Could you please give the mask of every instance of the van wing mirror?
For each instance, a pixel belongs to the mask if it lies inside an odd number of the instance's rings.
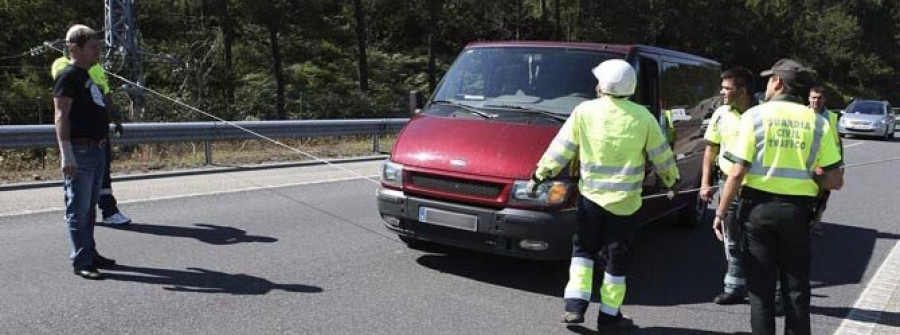
[[[417,90],[413,90],[409,92],[409,111],[411,115],[417,114],[424,106],[424,100],[422,92]]]

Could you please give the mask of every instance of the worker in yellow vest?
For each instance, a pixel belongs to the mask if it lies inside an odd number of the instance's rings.
[[[826,118],[833,132],[836,134],[835,138],[842,155],[842,142],[840,136],[837,135],[838,114],[827,109],[825,105],[827,99],[825,88],[818,85],[811,88],[808,97],[809,103],[809,107],[818,114]],[[821,190],[818,203],[811,222],[811,228],[813,233],[817,235],[824,235],[824,229],[821,223],[822,216],[825,210],[830,194],[830,190]]]
[[[733,143],[738,134],[738,127],[742,114],[756,103],[752,95],[754,74],[746,68],[742,67],[736,67],[721,73],[720,93],[723,99],[723,105],[716,109],[712,116],[704,137],[706,145],[702,169],[700,199],[707,203],[711,201],[718,185],[713,185],[714,180],[720,180],[719,184],[724,183],[724,178],[718,178],[718,173],[726,177],[730,170],[731,162],[723,157],[726,149]],[[746,299],[746,283],[740,255],[742,248],[742,243],[740,224],[733,215],[728,215],[729,219],[725,231],[725,248],[728,267],[724,280],[724,291],[714,298],[714,303],[721,305],[729,305],[743,303]],[[737,200],[731,203],[729,207],[729,213],[733,213],[738,206]]]
[[[834,132],[825,118],[813,112],[801,99],[813,82],[814,76],[811,70],[793,60],[781,59],[761,75],[768,78],[765,103],[750,109],[741,118],[738,135],[733,145],[728,148],[724,157],[734,163],[726,181],[712,228],[721,241],[724,237],[721,230],[730,203],[740,190],[741,200],[738,218],[746,218],[744,227],[747,246],[744,261],[751,308],[751,327],[754,335],[775,335],[775,301],[776,280],[780,280],[786,315],[785,334],[810,335],[810,301],[811,235],[808,225],[820,189],[838,190],[844,185],[840,169],[842,162]]]
[[[565,305],[564,323],[582,323],[594,288],[594,269],[603,270],[603,281],[600,293],[602,302],[598,319],[598,328],[601,332],[630,327],[633,322],[619,312],[626,294],[626,277],[631,256],[633,238],[637,228],[632,216],[642,205],[641,195],[647,157],[667,187],[673,187],[680,178],[673,153],[653,115],[644,107],[629,100],[636,87],[636,74],[631,65],[620,59],[606,60],[592,70],[599,83],[597,87],[599,98],[581,103],[573,111],[540,160],[528,186],[529,195],[534,196],[540,185],[557,175],[577,157],[580,170],[577,222],[570,268],[570,277],[564,293]]]

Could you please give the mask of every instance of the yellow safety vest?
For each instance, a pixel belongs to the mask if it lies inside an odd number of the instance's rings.
[[[664,137],[658,123],[647,109],[626,99],[606,96],[585,102],[576,107],[538,163],[536,175],[541,180],[557,175],[577,154],[580,164],[579,192],[584,196],[615,215],[630,215],[640,209],[642,202],[641,196],[646,156],[652,162],[665,185],[671,187],[679,177],[674,155]]]
[[[820,189],[814,179],[814,168],[818,166],[826,170],[838,167],[842,164],[834,133],[825,118],[817,114],[795,97],[787,95],[777,95],[768,102],[750,109],[742,116],[739,126],[739,133],[735,143],[728,150],[725,157],[733,162],[746,165],[749,169],[743,182],[744,186],[775,194],[815,197]]]
[[[91,79],[101,90],[104,95],[109,93],[110,89],[105,71],[99,64],[96,64],[90,68],[88,72]],[[55,80],[59,74],[63,70],[69,65],[71,64],[71,60],[66,57],[59,57],[51,64],[51,77]]]
[[[827,119],[830,127],[833,133],[837,135],[838,133],[837,128],[839,115],[827,109],[823,109],[823,111],[819,113]],[[835,136],[836,143],[840,146],[840,136]]]
[[[724,155],[729,146],[734,142],[738,134],[739,127],[739,123],[741,119],[741,113],[735,108],[729,105],[722,105],[714,111],[704,136],[705,141],[710,145],[718,146],[719,150],[717,160],[717,164],[722,172],[727,175],[730,171],[732,164],[729,160],[725,159]]]

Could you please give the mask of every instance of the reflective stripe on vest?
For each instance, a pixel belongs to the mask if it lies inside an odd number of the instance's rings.
[[[611,182],[605,181],[587,180],[583,180],[584,185],[592,189],[598,189],[614,191],[622,191],[627,192],[641,190],[642,186],[642,181],[637,182],[633,183],[623,182]]]
[[[585,162],[582,168],[582,174],[589,174],[593,173],[600,174],[623,175],[641,175],[644,171],[645,167],[643,165],[639,166],[631,167],[620,167],[604,166]]]

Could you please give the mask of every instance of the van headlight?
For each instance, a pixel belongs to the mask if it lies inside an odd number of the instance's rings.
[[[885,123],[886,122],[882,119],[877,121],[876,121],[874,125],[877,128],[883,127]]]
[[[528,180],[519,180],[514,182],[508,203],[514,205],[537,206],[553,206],[563,204],[569,197],[574,187],[573,183],[562,181],[548,181],[541,184],[537,190],[537,197],[533,198],[529,197],[527,193]]]
[[[398,188],[402,188],[403,184],[403,165],[395,163],[389,161],[385,161],[382,166],[382,171],[381,178],[384,185]]]

